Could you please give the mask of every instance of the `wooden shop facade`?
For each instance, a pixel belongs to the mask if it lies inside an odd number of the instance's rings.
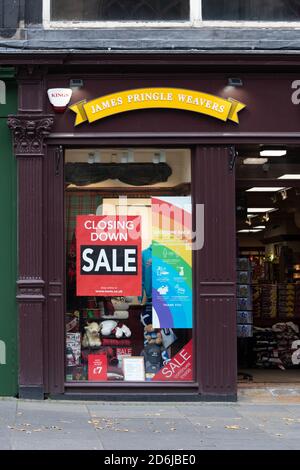
[[[266,187],[266,173],[236,176],[236,165],[241,155],[258,152],[263,146],[296,148],[300,141],[299,122],[299,59],[293,56],[258,56],[179,53],[123,54],[26,53],[10,57],[9,64],[18,66],[18,113],[7,120],[12,133],[18,172],[18,261],[17,296],[19,315],[19,396],[25,398],[97,396],[101,399],[236,400],[237,394],[237,214],[236,193],[251,187]],[[116,261],[108,255],[103,262],[101,247],[112,246],[111,255],[121,249],[111,238],[113,223],[119,220],[125,196],[130,221],[136,217],[142,231],[138,242],[128,241],[137,255],[136,266],[126,251]],[[188,212],[186,227],[195,233],[196,241],[185,237],[174,245],[174,232],[162,242],[154,226],[154,215],[163,203],[174,209]],[[95,227],[96,238],[85,253],[88,242],[82,228]],[[282,181],[276,176],[269,178],[268,185],[281,189]],[[173,229],[182,230],[182,224],[171,217]],[[287,186],[300,187],[296,177]],[[93,248],[99,258],[92,259]],[[183,209],[183,203],[192,207]]]

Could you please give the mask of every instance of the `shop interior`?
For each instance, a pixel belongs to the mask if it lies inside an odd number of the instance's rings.
[[[238,354],[238,380],[240,385],[245,384],[300,383],[300,336],[299,332],[300,322],[300,167],[299,158],[300,148],[293,146],[244,145],[237,148],[238,154],[236,161],[236,219],[237,241],[237,332]]]
[[[128,380],[137,381],[150,381],[192,338],[192,328],[154,328],[152,316],[152,216],[151,197],[189,197],[191,193],[191,162],[190,151],[186,149],[122,148],[86,148],[82,149],[65,150],[65,191],[66,301],[65,327],[66,331],[66,382],[96,381],[95,376],[90,371],[90,360],[92,355],[105,355],[105,373],[99,373],[98,381],[117,381],[122,382]],[[139,296],[78,296],[76,289],[76,216],[90,214],[101,216],[118,216],[125,215],[141,217],[142,280]],[[131,363],[127,359],[143,357],[145,375],[142,379],[139,371],[130,373],[129,366],[137,367],[138,362]],[[183,276],[183,268],[178,273],[177,285],[179,291]],[[163,282],[165,273],[161,271],[157,274]]]

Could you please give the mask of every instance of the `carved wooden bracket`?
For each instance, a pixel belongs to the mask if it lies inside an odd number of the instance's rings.
[[[14,151],[16,156],[36,156],[43,155],[44,139],[50,134],[54,121],[54,117],[52,115],[42,116],[21,115],[17,116],[10,116],[8,119],[8,127],[12,130],[13,136]]]

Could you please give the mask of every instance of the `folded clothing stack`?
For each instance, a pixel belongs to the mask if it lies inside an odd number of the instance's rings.
[[[295,301],[294,316],[298,318],[300,317],[300,284],[295,284]]]
[[[253,284],[252,287],[252,295],[253,313],[253,317],[256,318],[261,318],[261,295],[262,291],[261,286],[257,284]]]
[[[300,339],[298,326],[292,322],[287,322],[285,323],[276,323],[270,328],[262,328],[254,327],[253,332],[254,346],[253,350],[256,356],[254,366],[261,368],[279,368],[284,369],[293,367],[291,358],[293,353],[292,346],[293,341]]]
[[[294,314],[295,304],[295,284],[289,283],[285,284],[278,284],[278,314],[279,318],[293,318]]]
[[[265,284],[261,286],[261,313],[263,318],[276,318],[277,314],[277,288],[276,284]]]

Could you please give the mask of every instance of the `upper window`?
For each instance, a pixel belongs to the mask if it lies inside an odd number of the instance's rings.
[[[163,23],[170,26],[174,24],[196,26],[206,26],[208,21],[237,22],[249,22],[254,24],[268,22],[300,22],[300,0],[62,0],[43,0],[43,14],[45,26],[54,25],[58,27],[63,26],[67,21],[70,25],[74,21],[74,26],[85,27],[89,24],[90,26],[105,25],[109,26],[111,22],[121,26],[125,23]]]
[[[202,0],[202,16],[203,20],[245,21],[300,21],[300,0],[217,0]]]
[[[180,21],[189,20],[190,15],[189,6],[190,0],[87,0],[63,0],[52,0],[51,5],[51,20],[56,21],[137,21]]]

